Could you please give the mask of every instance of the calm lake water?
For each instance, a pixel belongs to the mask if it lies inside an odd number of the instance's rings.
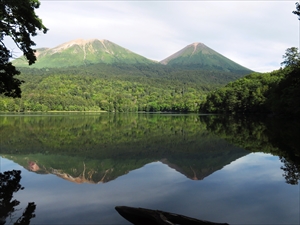
[[[299,192],[300,164],[299,123],[295,121],[289,122],[283,120],[234,118],[207,115],[153,114],[70,114],[66,113],[37,115],[5,114],[0,115],[0,157],[1,187],[7,194],[0,197],[0,224],[13,224],[28,208],[35,217],[31,218],[30,224],[131,224],[117,213],[115,206],[130,206],[161,210],[176,213],[203,220],[233,224],[299,224],[300,220]],[[11,187],[5,190],[5,184],[11,180]],[[21,171],[19,179],[14,170]],[[13,204],[5,204],[17,200]]]

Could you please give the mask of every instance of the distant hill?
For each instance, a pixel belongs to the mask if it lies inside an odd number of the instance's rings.
[[[37,62],[30,67],[37,68],[56,68],[74,66],[78,66],[90,64],[103,63],[109,64],[116,63],[136,64],[139,63],[148,64],[152,64],[155,62],[144,57],[130,51],[114,43],[107,40],[90,39],[90,40],[77,39],[65,43],[53,48],[41,48],[36,50]],[[13,62],[15,66],[23,67],[28,65],[26,61],[22,56]]]
[[[240,65],[220,54],[202,43],[194,43],[189,45],[177,52],[163,60],[159,62],[164,65],[177,66],[175,67],[195,68],[205,70],[216,70],[228,72],[241,73],[246,74],[252,72],[251,70],[244,67]]]

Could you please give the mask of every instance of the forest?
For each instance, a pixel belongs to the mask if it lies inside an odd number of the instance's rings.
[[[235,72],[217,71],[201,70],[198,68],[174,68],[161,65],[153,65],[139,64],[135,65],[121,64],[107,65],[109,64],[94,64],[85,66],[62,68],[46,68],[40,69],[20,68],[21,74],[19,78],[25,82],[21,85],[22,91],[22,98],[11,98],[0,96],[0,111],[8,112],[57,111],[97,111],[120,112],[135,112],[139,111],[154,112],[160,111],[177,112],[198,112],[200,103],[205,98],[205,94],[210,91],[242,76],[239,71]]]
[[[96,64],[78,67],[33,69],[29,68],[20,68],[21,72],[20,79],[25,81],[22,85],[22,98],[11,98],[0,95],[0,112],[37,112],[60,111],[96,111],[119,112],[136,112],[140,111],[151,112],[189,112],[233,114],[263,114],[296,116],[300,114],[300,76],[300,67],[297,60],[294,66],[290,65],[268,73],[260,73],[254,72],[245,76],[243,74],[221,71],[203,70],[181,67],[176,68],[158,65],[152,66],[142,64],[138,65],[118,64],[114,65]]]
[[[206,100],[200,104],[200,112],[215,113],[238,114],[256,114],[261,113],[275,115],[296,116],[300,114],[300,76],[299,78],[300,71],[300,67],[297,63],[296,66],[288,66],[282,69],[282,68],[269,73],[254,73],[246,76],[234,82],[231,82],[224,87],[216,90],[208,94]]]
[[[233,79],[233,75],[226,72],[205,71],[181,68],[174,69],[167,67],[150,67],[146,65],[132,66],[123,64],[118,66],[104,65],[94,65],[89,68],[83,67],[72,67],[61,69],[56,68],[46,69],[36,69],[22,68],[20,78],[25,81],[22,85],[22,98],[12,98],[0,96],[0,112],[32,112],[37,111],[41,112],[56,111],[96,111],[119,112],[136,112],[140,111],[151,112],[191,112],[237,114],[263,114],[296,116],[300,114],[300,76],[299,66],[289,66],[267,73],[260,73],[254,72],[241,78],[237,73],[235,81],[229,81]]]

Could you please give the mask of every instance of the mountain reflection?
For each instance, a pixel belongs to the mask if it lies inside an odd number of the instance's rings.
[[[223,140],[207,132],[205,123],[201,123],[197,115],[191,115],[127,114],[111,114],[106,113],[98,115],[87,115],[43,116],[32,116],[0,117],[2,121],[0,132],[2,136],[1,144],[3,150],[1,156],[12,160],[33,172],[43,174],[54,174],[64,179],[77,183],[91,183],[108,182],[133,170],[140,168],[149,163],[159,161],[165,164],[193,180],[201,180],[235,160],[250,153],[242,149],[235,147]]]
[[[161,151],[157,151],[150,153],[145,150],[133,152],[130,148],[130,153],[127,154],[127,158],[123,153],[121,156],[115,155],[110,158],[90,158],[77,156],[41,154],[19,155],[2,155],[2,157],[8,158],[21,165],[25,168],[36,173],[43,174],[52,174],[69,181],[76,183],[106,183],[128,173],[133,170],[140,168],[149,163],[159,161],[189,178],[195,180],[201,180],[235,160],[249,153],[248,152],[230,145],[223,141],[218,139],[210,146],[201,147],[200,142],[206,140],[202,138],[199,143],[199,147],[196,151],[192,151],[187,153],[181,152],[175,150],[171,152]]]
[[[35,116],[0,116],[1,156],[12,160],[29,170],[41,174],[54,174],[64,179],[77,183],[106,183],[152,162],[160,161],[190,179],[201,180],[239,158],[253,152],[264,152],[279,156],[284,164],[283,169],[287,183],[297,184],[299,179],[299,142],[296,137],[299,133],[299,122],[283,123],[279,120],[239,118],[215,116],[157,114],[117,114],[104,113],[100,114],[74,114]]]

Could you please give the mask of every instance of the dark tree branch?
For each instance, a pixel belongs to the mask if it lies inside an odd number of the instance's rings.
[[[10,61],[12,54],[7,48],[3,40],[5,36],[9,36],[23,53],[29,65],[33,64],[36,61],[35,50],[31,48],[36,44],[32,41],[32,37],[36,36],[39,29],[44,33],[46,33],[48,29],[43,24],[40,18],[35,13],[35,9],[39,8],[40,4],[39,0],[0,0],[0,63],[0,93],[10,97],[21,97],[21,92],[20,85],[24,82],[14,77],[21,73],[14,67]]]

